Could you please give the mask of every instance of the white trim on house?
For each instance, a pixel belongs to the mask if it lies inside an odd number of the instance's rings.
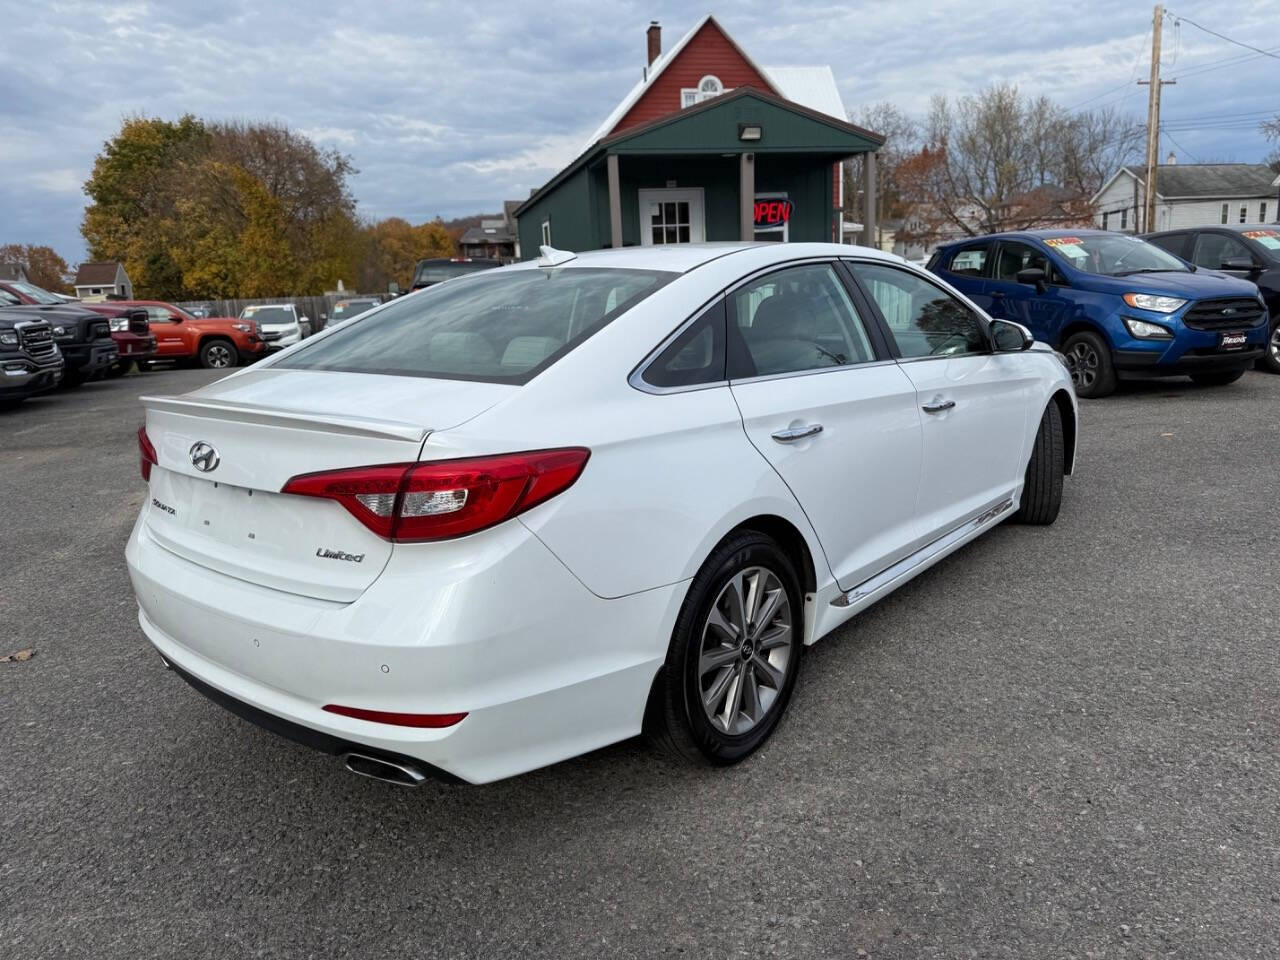
[[[659,188],[638,190],[638,211],[640,226],[641,246],[654,246],[652,220],[653,213],[650,204],[676,203],[688,203],[688,213],[689,243],[705,243],[705,210],[704,191],[702,187],[691,188]]]

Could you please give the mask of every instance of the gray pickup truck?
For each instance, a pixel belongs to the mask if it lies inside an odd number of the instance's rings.
[[[63,377],[64,359],[54,338],[50,324],[44,319],[32,318],[20,311],[0,309],[0,408],[15,406],[28,397],[54,388]]]

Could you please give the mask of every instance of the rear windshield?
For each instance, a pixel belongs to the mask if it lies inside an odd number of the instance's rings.
[[[1079,236],[1046,237],[1043,242],[1068,261],[1073,267],[1084,272],[1107,276],[1125,276],[1144,273],[1175,272],[1188,272],[1189,268],[1181,260],[1151,243],[1131,236],[1115,234],[1083,234]]]
[[[669,272],[592,268],[499,270],[439,286],[404,298],[329,335],[311,341],[274,365],[285,368],[387,374],[517,384],[525,383],[676,275]]]
[[[244,308],[240,318],[255,320],[260,324],[292,324],[295,320],[295,314],[291,308],[276,306],[252,306]]]
[[[432,284],[437,283],[480,270],[492,268],[497,264],[479,262],[457,261],[440,261],[419,264],[416,271],[414,281],[414,285]]]

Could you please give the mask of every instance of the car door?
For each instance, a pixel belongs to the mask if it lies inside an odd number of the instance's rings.
[[[992,303],[986,278],[989,276],[989,256],[993,245],[991,241],[977,241],[950,251],[942,263],[940,271],[949,282],[982,308],[989,311]]]
[[[146,309],[148,320],[157,342],[156,357],[174,357],[187,356],[190,352],[186,346],[184,334],[180,324],[175,321],[173,312],[166,306],[147,305]]]
[[[914,385],[887,353],[886,344],[858,302],[838,263],[826,261],[791,265],[746,280],[729,293],[729,380],[750,442],[777,471],[811,521],[840,587],[850,589],[916,550],[918,538],[914,517],[921,462],[921,426]]]
[[[1029,328],[1037,340],[1058,344],[1061,332],[1072,314],[1071,290],[1048,255],[1030,244],[1018,241],[1002,240],[998,246],[987,285],[989,304],[986,309],[991,318],[1012,320]],[[1017,281],[1017,274],[1025,269],[1041,269],[1046,278],[1042,288]]]
[[[971,308],[925,276],[907,268],[881,262],[855,261],[850,265],[915,390],[922,421],[923,458],[916,510],[918,527],[925,543],[943,535],[1008,500],[1021,477],[1023,444],[1039,380],[1020,355],[993,353],[986,321]]]

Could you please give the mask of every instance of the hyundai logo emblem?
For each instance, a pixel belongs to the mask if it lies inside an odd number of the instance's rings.
[[[220,462],[220,458],[215,448],[210,444],[199,440],[191,446],[189,451],[192,464],[196,469],[206,473],[215,470]]]

